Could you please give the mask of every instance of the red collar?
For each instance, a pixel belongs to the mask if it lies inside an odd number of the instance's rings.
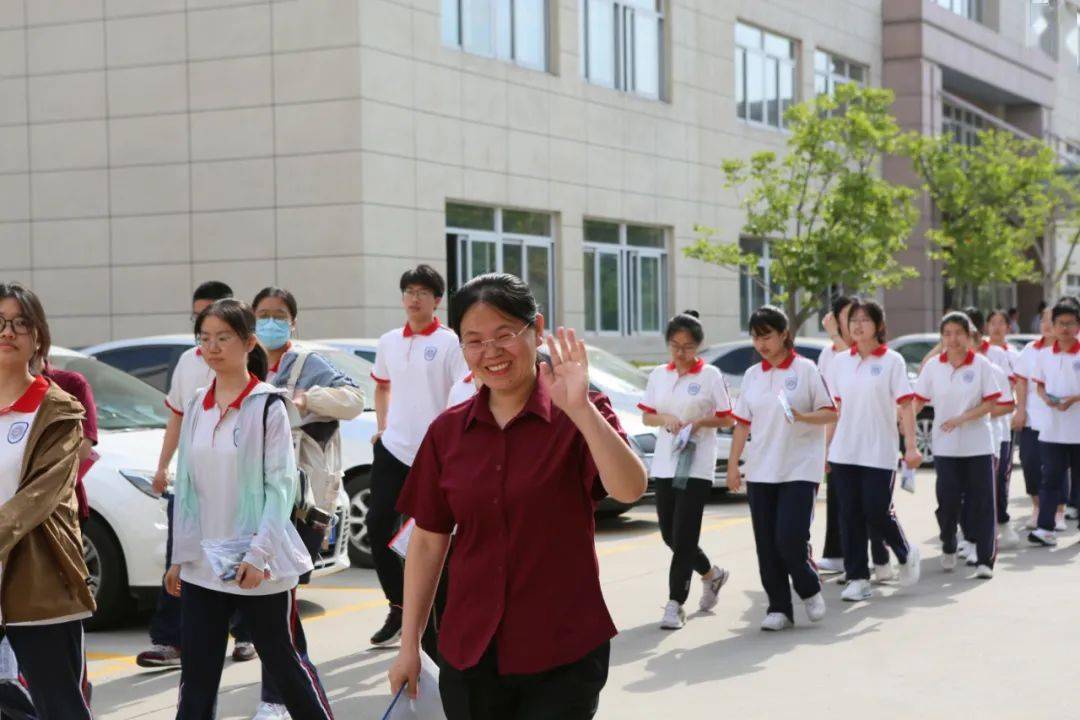
[[[831,346],[831,348],[834,353],[838,353],[842,351],[842,350],[847,348],[842,348],[839,344],[835,343]]]
[[[1041,337],[1035,341],[1033,345],[1034,349],[1040,350],[1044,348],[1046,344],[1046,342],[1044,338]]]
[[[417,333],[413,331],[411,325],[407,323],[404,327],[403,336],[407,338],[418,334],[424,336],[431,336],[441,325],[439,318],[436,316],[432,322],[425,328]]]
[[[201,357],[203,354],[202,350],[200,346],[196,346],[195,351],[195,355]]]
[[[462,381],[464,383],[472,383],[474,379],[474,375],[471,371]]]
[[[1077,354],[1080,350],[1080,341],[1075,342],[1070,350],[1065,351],[1060,348],[1058,341],[1055,340],[1053,346],[1053,353],[1056,354],[1063,352],[1065,352],[1068,354]]]
[[[775,367],[782,370],[788,369],[792,364],[796,356],[795,350],[791,350],[785,360]],[[763,358],[762,363],[762,370],[766,372],[770,371],[774,366]]]
[[[969,349],[961,365],[962,366],[974,364],[975,352]],[[944,363],[948,363],[948,356],[947,352],[942,352],[939,357],[940,362]]]
[[[1004,350],[1009,350],[1009,344],[1007,341],[1003,341],[1000,343],[993,343],[995,346],[1000,348]]]
[[[871,356],[878,357],[884,356],[888,350],[888,346],[883,343],[878,346],[875,350],[870,353]],[[850,349],[850,354],[854,356],[859,354],[857,345],[853,344]]]
[[[977,351],[981,354],[986,354],[991,346],[990,341],[984,338]]]
[[[229,404],[228,409],[239,409],[243,401],[251,392],[259,382],[258,378],[249,372],[249,382],[242,392],[233,402]],[[214,407],[216,400],[215,396],[216,388],[216,377],[212,382],[203,400],[203,409],[208,411]]]
[[[689,368],[685,374],[696,374],[700,373],[705,363],[702,358],[696,358],[694,365]],[[676,371],[676,366],[674,362],[669,362],[666,367],[670,371]]]
[[[281,361],[284,357],[289,351],[292,347],[291,341],[287,341],[282,354],[278,359],[278,360],[273,366],[269,368],[268,372],[276,373],[279,369]]]
[[[13,412],[24,413],[35,412],[39,407],[49,387],[50,383],[48,379],[41,375],[35,377],[33,381],[19,398],[10,405],[5,408],[0,409],[0,415]]]

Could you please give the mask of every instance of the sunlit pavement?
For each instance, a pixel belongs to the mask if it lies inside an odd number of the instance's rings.
[[[1036,718],[1068,716],[1072,701],[1071,670],[1080,641],[1080,545],[1073,520],[1054,550],[1022,547],[1000,553],[994,580],[975,580],[972,568],[959,567],[951,575],[941,571],[933,510],[933,474],[922,472],[916,495],[897,491],[897,513],[910,540],[922,549],[922,582],[912,589],[878,585],[872,601],[853,605],[841,602],[839,585],[826,583],[829,614],[820,624],[810,625],[796,600],[796,628],[772,635],[757,629],[765,611],[745,498],[717,496],[706,510],[701,545],[712,560],[733,572],[712,615],[692,614],[685,629],[671,633],[657,629],[666,599],[668,553],[660,539],[652,506],[645,505],[618,519],[601,521],[597,542],[606,598],[622,634],[614,641],[610,681],[602,697],[599,718],[827,718],[861,716],[876,718]],[[301,607],[310,648],[339,719],[380,718],[389,698],[385,675],[395,651],[367,649],[367,638],[381,623],[385,609],[373,570],[349,570],[301,590]],[[135,627],[89,636],[90,674],[95,687],[94,706],[98,718],[173,718],[175,711],[178,671],[147,672],[134,665],[134,655],[146,645],[145,618]],[[249,719],[258,702],[259,663],[227,663],[220,692],[219,719]],[[1017,468],[1010,509],[1018,527],[1031,512]],[[815,550],[819,550],[824,529],[824,499],[814,525]],[[687,609],[696,608],[700,587],[696,580]]]

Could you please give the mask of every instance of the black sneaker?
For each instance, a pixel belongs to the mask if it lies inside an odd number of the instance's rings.
[[[385,646],[394,643],[400,639],[402,623],[402,613],[401,608],[392,605],[385,622],[381,629],[374,634],[370,639],[371,646]]]

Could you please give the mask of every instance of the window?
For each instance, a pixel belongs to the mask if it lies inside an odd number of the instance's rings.
[[[958,106],[948,102],[943,102],[943,132],[947,135],[951,134],[956,142],[972,147],[978,143],[978,132],[986,128],[985,120],[977,113],[963,109]]]
[[[550,319],[554,319],[554,296],[553,249],[550,214],[518,210],[507,210],[448,202],[446,206],[449,265],[451,269],[451,291],[474,277],[491,272],[505,272],[518,276],[530,286],[542,313]]]
[[[738,22],[735,29],[735,88],[737,116],[748,122],[778,128],[785,128],[784,113],[796,100],[796,61],[794,41]]]
[[[1033,47],[1038,47],[1051,58],[1057,58],[1057,7],[1058,3],[1054,0],[1028,0],[1028,46]]]
[[[444,44],[461,49],[467,52],[514,62],[525,67],[541,70],[547,70],[548,23],[547,12],[547,0],[442,0],[442,34]]]
[[[665,323],[668,287],[666,241],[664,229],[592,220],[585,220],[584,236],[585,329],[589,332],[624,335],[661,332]]]
[[[1072,8],[1074,20],[1071,24],[1067,24],[1068,30],[1064,41],[1066,49],[1075,67],[1080,71],[1080,5]]]
[[[100,361],[125,372],[139,379],[163,392],[167,392],[173,369],[186,348],[169,345],[148,345],[122,348],[100,353],[96,356]]]
[[[1065,159],[1070,165],[1076,165],[1080,164],[1080,143],[1065,141],[1063,144],[1063,151]]]
[[[748,330],[749,317],[752,312],[763,305],[774,303],[774,296],[780,293],[780,287],[773,282],[771,275],[771,266],[770,245],[768,241],[745,237],[740,239],[740,247],[743,251],[756,254],[758,258],[757,275],[752,275],[744,270],[740,272],[740,325],[743,330]]]
[[[663,96],[664,43],[663,36],[663,0],[583,0],[583,34],[584,38],[583,69],[586,78],[589,82],[657,99]]]
[[[1080,275],[1074,274],[1067,274],[1066,278],[1065,291],[1065,295],[1076,296],[1080,295]]]
[[[814,73],[815,95],[832,95],[838,86],[847,83],[855,83],[861,86],[866,83],[868,72],[867,68],[860,64],[848,61],[824,51],[818,50],[815,54]]]
[[[935,0],[938,5],[958,15],[978,22],[982,22],[982,0]]]

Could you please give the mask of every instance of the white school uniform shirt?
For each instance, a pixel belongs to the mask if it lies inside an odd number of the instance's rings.
[[[201,348],[197,346],[187,350],[181,355],[173,372],[168,393],[165,402],[166,406],[176,415],[182,416],[186,407],[200,390],[210,385],[214,377],[212,369],[208,366],[203,357]]]
[[[882,344],[864,360],[853,345],[849,351],[837,354],[831,364],[827,384],[839,406],[839,418],[828,453],[829,462],[892,470],[896,470],[899,454],[899,435],[897,421],[897,406],[914,398],[905,362],[900,354]]]
[[[645,414],[669,414],[685,422],[702,418],[710,414],[722,417],[731,413],[732,407],[726,383],[720,370],[698,358],[689,371],[680,376],[673,362],[657,367],[650,373],[643,400],[638,406]],[[688,476],[713,481],[718,451],[717,428],[700,428],[693,436],[696,446]],[[659,428],[655,450],[649,473],[653,478],[674,478],[679,458],[671,452],[676,437],[664,428]]]
[[[470,373],[454,384],[450,391],[447,402],[447,409],[460,404],[472,398],[477,393],[477,389],[474,379],[473,373]]]
[[[414,332],[408,324],[385,333],[378,341],[372,379],[381,384],[390,383],[391,393],[386,428],[381,437],[384,447],[403,464],[411,466],[429,426],[446,407],[450,391],[454,384],[469,372],[456,334],[443,326],[437,318],[421,332]]]
[[[1012,392],[1012,385],[1015,381],[1015,352],[997,345],[993,345],[985,338],[977,351],[986,356],[995,366],[1001,370],[1007,381],[1005,385],[1001,404],[1007,404],[1013,399]],[[999,444],[1007,441],[1011,435],[1011,425],[1012,413],[992,419],[996,438]]]
[[[743,378],[733,414],[737,422],[751,427],[751,438],[742,472],[748,482],[769,483],[773,484],[794,481],[820,482],[825,466],[825,427],[796,422],[788,423],[779,395],[784,395],[793,410],[802,413],[825,409],[835,410],[835,406],[817,366],[811,361],[793,353],[782,363],[775,367],[765,361],[749,368]]]
[[[1031,381],[1037,355],[1043,352],[1051,352],[1051,346],[1041,338],[1028,343],[1019,354],[1014,364],[1015,376],[1028,382],[1028,386],[1026,398],[1026,419],[1025,426],[1038,432],[1048,419],[1048,414],[1052,411],[1038,394],[1035,382]]]
[[[1047,394],[1063,398],[1074,395],[1080,395],[1080,342],[1075,343],[1071,349],[1065,352],[1055,340],[1049,351],[1039,352],[1035,357],[1031,378],[1034,382],[1043,385]],[[1048,407],[1044,425],[1040,430],[1040,441],[1049,443],[1072,444],[1080,444],[1080,403],[1072,405],[1069,410],[1063,411]]]
[[[821,350],[817,360],[817,368],[821,376],[828,386],[829,371],[833,361],[838,354],[849,352],[845,349],[840,349],[836,344],[830,344]]]
[[[999,447],[991,419],[988,414],[945,433],[940,429],[943,423],[960,415],[988,400],[998,400],[1003,397],[1005,389],[1001,385],[1008,382],[1000,371],[984,356],[969,350],[960,367],[954,367],[944,353],[926,363],[917,380],[915,389],[916,397],[934,406],[934,419],[932,431],[932,442],[935,457],[972,457],[998,454]]]

